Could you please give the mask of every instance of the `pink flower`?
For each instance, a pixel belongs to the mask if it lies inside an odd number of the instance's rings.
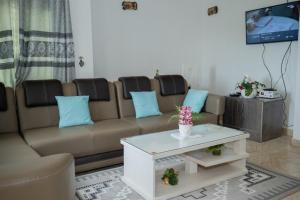
[[[179,122],[177,122],[181,125],[193,125],[192,118],[192,111],[191,107],[186,106],[182,106],[181,108],[180,106],[179,117]]]

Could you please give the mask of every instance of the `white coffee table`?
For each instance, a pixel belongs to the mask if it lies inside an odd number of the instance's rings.
[[[240,131],[211,124],[194,126],[192,130],[192,135],[202,135],[199,137],[194,137],[188,138],[182,141],[176,139],[172,137],[178,130],[169,131],[143,135],[126,138],[121,140],[124,147],[124,174],[122,180],[147,200],[161,200],[166,199],[187,193],[215,183],[243,175],[247,173],[246,164],[246,159],[248,155],[246,152],[246,139],[250,135]],[[177,186],[164,185],[161,179],[163,171],[156,170],[155,165],[155,160],[168,157],[175,155],[183,155],[185,159],[185,168],[179,171],[179,181]],[[221,156],[214,156],[206,152],[206,148],[218,144],[225,144]]]

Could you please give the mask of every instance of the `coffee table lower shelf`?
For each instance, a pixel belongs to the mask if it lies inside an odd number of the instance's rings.
[[[187,174],[183,171],[180,172],[179,177],[179,183],[175,186],[171,186],[163,184],[159,177],[157,177],[156,194],[156,199],[167,199],[176,196],[202,188],[222,181],[243,175],[247,173],[247,169],[241,169],[238,167],[227,164],[227,165],[215,167],[214,168],[206,169],[199,166],[197,174]]]
[[[124,175],[122,179],[125,183],[147,200],[165,200],[191,192],[213,184],[243,175],[247,173],[246,162],[248,155],[246,152],[246,139],[250,135],[239,131],[218,126],[212,125],[204,125],[208,127],[208,132],[199,140],[187,140],[182,144],[171,137],[172,132],[165,132],[146,135],[120,140],[124,147]],[[160,170],[156,164],[156,160],[179,155],[185,156],[183,169],[179,167],[179,180],[178,185],[174,186],[165,185],[161,179],[163,172],[168,166]],[[210,154],[205,153],[206,148],[219,144],[224,144],[224,151],[222,155],[217,157]],[[165,150],[159,151],[162,145],[166,146]],[[197,127],[202,129],[201,124]]]
[[[247,173],[247,169],[236,166],[233,162],[232,164],[228,164],[207,168],[201,167],[199,166],[197,174],[186,174],[184,170],[179,171],[179,181],[178,185],[172,186],[163,184],[161,177],[161,173],[157,173],[155,180],[155,200],[163,200],[182,195],[182,194],[194,191],[201,188],[226,180],[240,176],[241,176]],[[148,200],[147,195],[140,187],[124,177],[122,177],[123,182],[124,182],[135,190],[143,196]],[[151,197],[149,200],[153,200]]]

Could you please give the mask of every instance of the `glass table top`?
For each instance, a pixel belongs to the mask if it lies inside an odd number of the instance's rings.
[[[131,137],[122,139],[121,141],[127,143],[152,155],[166,152],[170,151],[202,144],[232,137],[243,135],[246,133],[233,129],[211,124],[206,124],[204,125],[197,125],[192,127],[192,132],[191,136],[183,140],[178,140],[173,136],[179,133],[178,129],[169,131],[155,133],[136,136]]]

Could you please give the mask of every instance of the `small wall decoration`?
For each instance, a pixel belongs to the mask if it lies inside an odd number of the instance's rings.
[[[208,8],[208,15],[210,16],[218,13],[218,8],[219,7],[216,6]]]
[[[83,60],[84,58],[81,56],[79,56],[79,66],[82,67],[86,64],[85,63]]]
[[[123,10],[137,10],[137,2],[125,1],[124,2],[123,0],[122,5]]]

